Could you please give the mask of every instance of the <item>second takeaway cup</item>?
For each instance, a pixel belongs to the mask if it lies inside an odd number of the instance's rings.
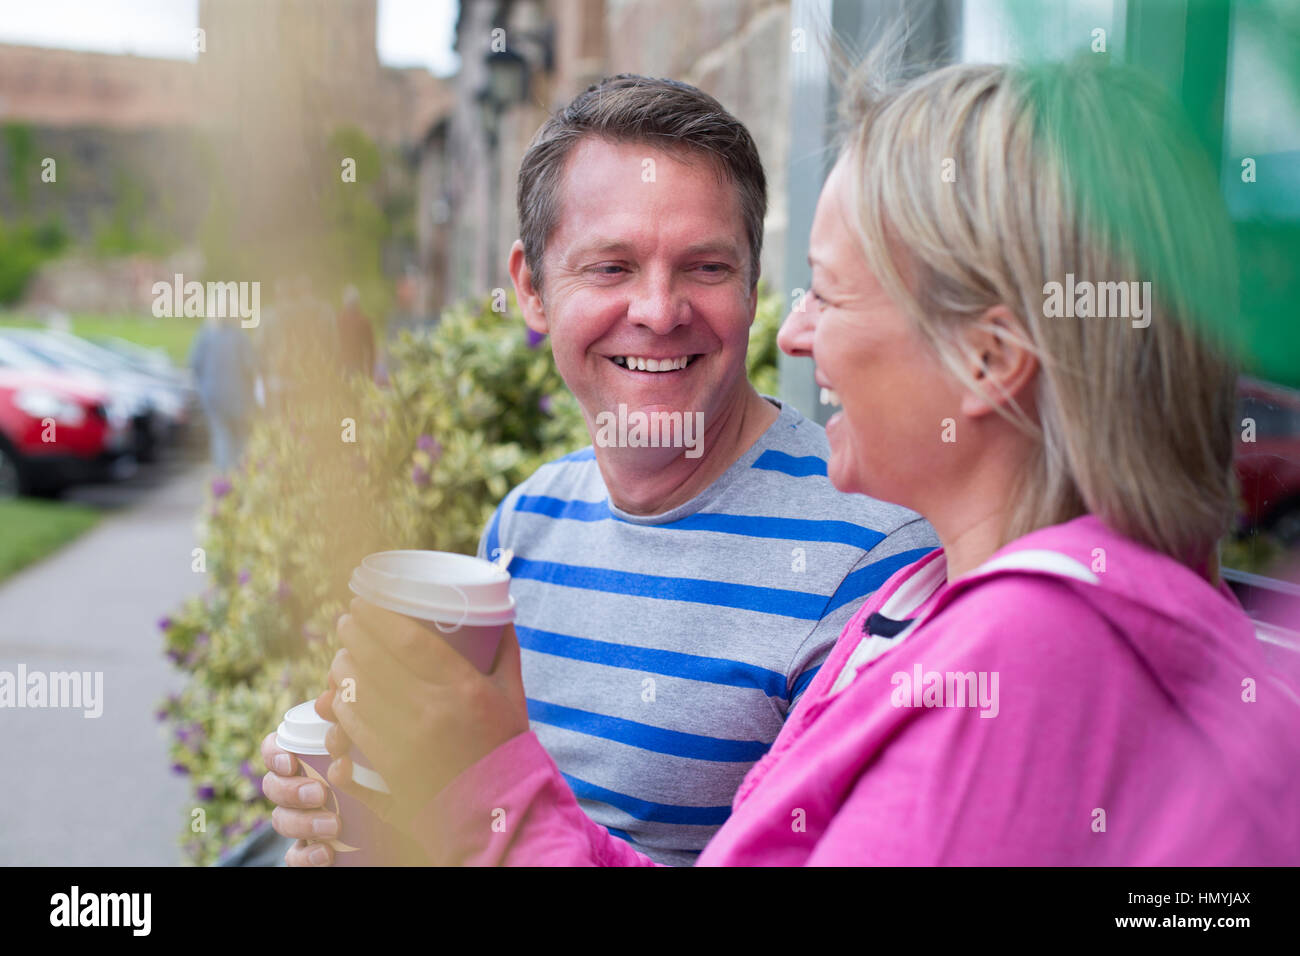
[[[276,745],[295,755],[302,766],[302,774],[320,783],[326,795],[324,808],[340,816],[340,831],[336,839],[315,841],[328,843],[334,850],[334,866],[358,866],[391,865],[399,859],[401,835],[374,814],[363,802],[331,786],[326,776],[331,758],[325,746],[325,735],[332,724],[316,713],[313,699],[295,706],[286,712],[277,732]],[[369,789],[385,794],[388,789],[381,777],[372,769],[361,764],[353,748],[353,781]]]
[[[491,672],[504,629],[515,617],[515,603],[509,592],[510,574],[501,567],[479,558],[447,552],[404,550],[371,554],[354,570],[349,585],[352,592],[372,604],[414,619],[434,636],[444,640],[485,674]]]

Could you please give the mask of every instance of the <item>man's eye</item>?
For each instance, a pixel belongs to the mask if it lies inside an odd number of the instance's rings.
[[[700,266],[700,269],[707,270],[712,274],[720,274],[726,272],[729,268],[727,265],[719,263],[707,263]]]
[[[603,264],[595,267],[595,271],[601,274],[608,275],[613,275],[626,270],[625,268],[619,265],[611,264]]]

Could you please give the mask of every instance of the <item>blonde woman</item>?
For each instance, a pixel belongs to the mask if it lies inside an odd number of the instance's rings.
[[[1296,802],[1300,710],[1294,689],[1265,669],[1250,622],[1217,575],[1216,546],[1231,517],[1233,368],[1207,340],[1203,313],[1233,300],[1213,180],[1158,96],[1117,70],[1070,65],[1033,73],[993,66],[953,66],[883,92],[859,81],[849,103],[850,135],[818,203],[811,239],[812,297],[786,319],[779,342],[789,354],[812,356],[827,398],[843,407],[829,422],[829,476],[839,489],[897,502],[927,517],[944,547],[900,571],[857,612],[772,748],[742,783],[728,820],[702,854],[700,864],[1266,864],[1300,860],[1300,815]],[[386,807],[437,863],[637,865],[649,859],[589,820],[528,726],[512,638],[489,679],[396,616],[354,601],[331,678],[354,677],[379,655],[421,648],[423,670],[445,675],[421,732],[379,769],[420,799]],[[346,737],[382,749],[382,707],[327,696],[319,705],[338,719],[331,779],[347,780]],[[1116,282],[1130,283],[1127,307],[1102,316],[1081,290],[1090,282],[1119,305]]]

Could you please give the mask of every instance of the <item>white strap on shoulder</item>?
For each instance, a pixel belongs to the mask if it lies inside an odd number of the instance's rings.
[[[1100,579],[1082,563],[1075,559],[1055,551],[1044,549],[1028,549],[1009,553],[978,566],[970,575],[983,574],[996,571],[1016,570],[1041,572],[1070,578],[1094,585],[1100,584]]]

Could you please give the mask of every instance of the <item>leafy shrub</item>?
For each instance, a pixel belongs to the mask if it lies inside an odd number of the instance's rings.
[[[432,331],[401,336],[388,389],[358,378],[343,380],[303,341],[295,389],[281,413],[256,426],[237,474],[214,480],[199,531],[209,589],[160,622],[169,657],[192,677],[185,690],[162,704],[157,716],[172,729],[172,769],[193,779],[197,815],[187,814],[182,842],[189,861],[205,865],[270,817],[261,791],[260,743],[291,705],[319,694],[335,649],[333,627],[351,596],[346,587],[351,570],[367,553],[400,547],[472,552],[499,499],[542,464],[590,442],[579,408],[555,369],[548,349],[531,342],[518,315],[493,313],[487,305],[452,309]],[[775,388],[775,333],[781,301],[764,296],[751,337],[751,378],[769,395]]]
[[[0,220],[0,305],[13,304],[21,298],[29,282],[43,262],[58,256],[68,244],[67,232],[58,220],[50,220],[42,223],[21,223],[9,226]]]

